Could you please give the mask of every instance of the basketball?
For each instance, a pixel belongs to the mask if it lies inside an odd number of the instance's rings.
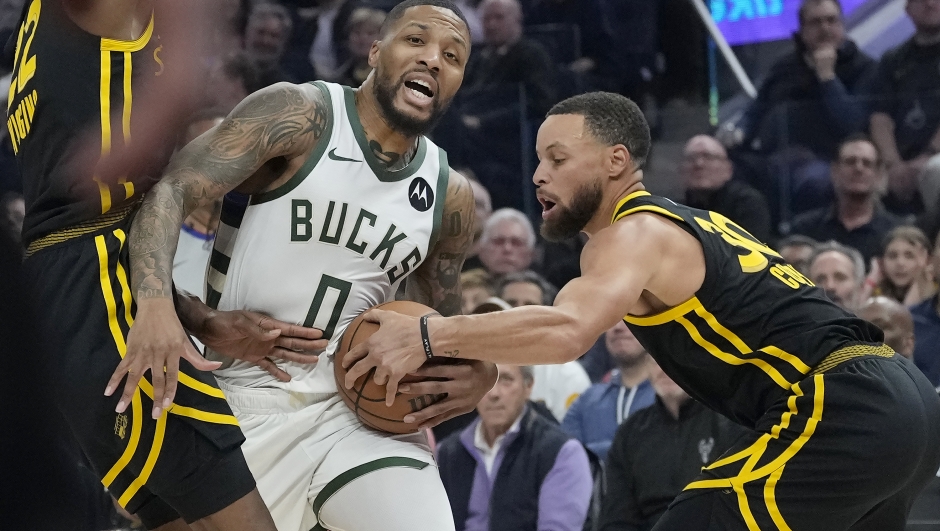
[[[407,424],[402,420],[406,415],[416,412],[444,398],[447,395],[414,395],[399,392],[391,407],[387,407],[385,403],[386,389],[385,385],[376,385],[373,380],[374,369],[357,379],[352,389],[346,389],[344,383],[346,371],[342,366],[343,357],[352,348],[365,341],[378,330],[379,325],[364,321],[363,317],[368,311],[359,315],[346,329],[336,353],[334,361],[334,377],[341,396],[346,404],[364,424],[381,431],[398,434],[414,433],[418,431],[416,424]],[[417,317],[436,312],[434,309],[418,303],[409,301],[392,301],[373,307]],[[414,382],[419,380],[406,377],[401,382]]]

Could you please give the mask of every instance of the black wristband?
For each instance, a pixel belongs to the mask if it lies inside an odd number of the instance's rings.
[[[422,343],[424,350],[426,356],[429,360],[434,357],[431,348],[428,329],[427,324],[429,317],[437,314],[428,314],[421,317],[419,321],[420,323],[420,330],[422,339]]]

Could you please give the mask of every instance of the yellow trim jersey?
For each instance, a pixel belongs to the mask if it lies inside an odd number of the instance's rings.
[[[112,182],[104,182],[94,174],[95,159],[105,156],[130,142],[135,96],[141,85],[162,74],[164,66],[152,16],[141,36],[133,41],[120,41],[89,34],[72,22],[57,0],[32,0],[25,5],[22,22],[18,30],[14,69],[10,88],[6,124],[23,180],[26,209],[23,240],[28,243],[42,236],[119,210],[137,201],[159,176],[123,176]],[[171,153],[172,145],[153,147],[155,173],[161,169]]]
[[[654,213],[672,221],[699,240],[705,253],[706,273],[702,286],[692,298],[662,313],[642,317],[627,315],[624,320],[640,342],[658,362],[665,372],[695,398],[739,423],[751,426],[769,409],[772,403],[808,376],[828,354],[853,344],[880,344],[884,338],[880,329],[836,306],[809,279],[783,260],[778,253],[749,234],[739,225],[718,213],[694,209],[645,192],[635,192],[618,203],[612,223],[636,213]]]

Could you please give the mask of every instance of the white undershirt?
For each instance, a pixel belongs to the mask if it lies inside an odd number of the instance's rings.
[[[522,414],[516,419],[507,432],[496,437],[492,446],[489,446],[483,433],[483,423],[481,420],[476,427],[474,437],[474,445],[479,451],[485,467],[488,476],[492,476],[492,469],[495,461],[506,435],[519,431],[521,420],[525,412],[525,408]]]

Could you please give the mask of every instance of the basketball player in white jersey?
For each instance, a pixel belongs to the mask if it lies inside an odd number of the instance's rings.
[[[138,295],[138,314],[128,342],[128,354],[115,375],[115,384],[127,373],[129,386],[136,385],[135,377],[147,369],[167,370],[166,389],[153,389],[167,407],[174,393],[173,369],[186,340],[170,299],[170,279],[180,223],[191,210],[235,190],[247,196],[243,203],[226,198],[207,278],[207,303],[221,310],[250,308],[278,319],[321,329],[331,342],[317,364],[309,365],[278,361],[278,367],[291,377],[286,383],[251,363],[223,358],[210,351],[206,356],[224,362],[216,375],[248,440],[242,449],[279,530],[432,531],[455,529],[449,504],[424,434],[393,436],[364,427],[339,398],[333,376],[332,355],[347,324],[368,307],[393,299],[404,278],[406,296],[448,315],[460,312],[459,271],[473,238],[474,199],[468,181],[448,168],[446,153],[422,135],[444,111],[461,84],[470,49],[470,37],[464,18],[449,0],[407,0],[391,11],[368,59],[375,70],[358,90],[322,82],[300,85],[278,84],[249,96],[220,124],[181,150],[136,217],[132,238],[133,285]],[[437,422],[471,409],[495,382],[495,368],[489,363],[426,367],[419,374],[444,378],[434,384],[448,397],[433,406]]]

